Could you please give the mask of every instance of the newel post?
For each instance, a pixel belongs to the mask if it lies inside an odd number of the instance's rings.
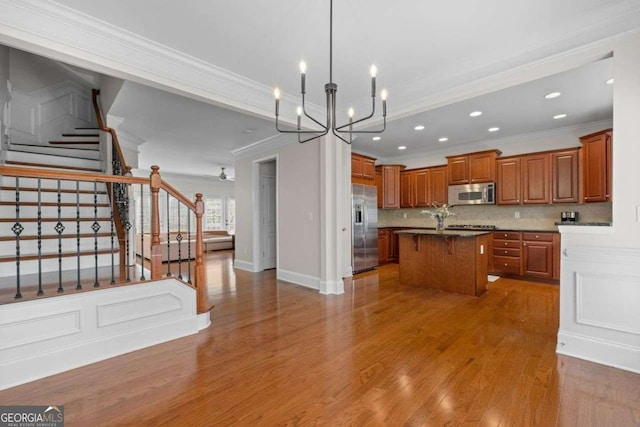
[[[195,202],[196,212],[195,210],[196,222],[196,249],[195,272],[195,281],[194,281],[197,291],[197,309],[198,313],[202,313],[208,311],[205,292],[205,272],[203,258],[203,228],[202,219],[204,212],[204,202],[202,198],[204,196],[200,193],[197,193]]]
[[[162,182],[158,166],[155,165],[151,167],[152,171],[150,176],[151,198],[151,252],[150,256],[151,266],[151,279],[158,279],[162,277],[162,247],[160,243],[160,228],[159,205],[159,192]]]

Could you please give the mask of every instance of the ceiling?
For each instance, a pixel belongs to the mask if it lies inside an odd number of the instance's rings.
[[[354,149],[385,158],[428,150],[445,135],[453,147],[494,137],[486,132],[488,126],[499,126],[501,137],[610,118],[612,106],[611,86],[603,84],[612,74],[611,60],[600,61],[561,74],[434,109],[421,107],[430,96],[606,38],[640,29],[640,3],[636,0],[525,0],[518,2],[503,0],[440,2],[390,2],[382,0],[336,0],[334,7],[334,80],[339,86],[337,112],[346,111],[350,105],[363,114],[369,107],[369,65],[378,65],[378,87],[389,89],[389,124],[379,143],[361,136],[354,143]],[[320,106],[324,101],[323,86],[328,80],[328,2],[324,0],[252,1],[250,9],[245,2],[190,0],[182,2],[60,0],[56,2],[251,80],[264,87],[279,87],[287,94],[296,95],[299,91],[298,63],[302,58],[308,63],[307,82],[308,100]],[[188,154],[195,163],[193,174],[211,173],[212,166],[232,164],[231,150],[275,137],[273,119],[225,109],[128,82],[109,113],[126,119],[121,128],[145,141],[141,149],[141,168],[156,163],[162,164]],[[563,92],[561,97],[546,101],[543,95],[553,90]],[[478,108],[484,115],[473,119],[467,115]],[[568,113],[564,120],[552,120],[553,114]],[[426,127],[419,133],[412,128],[419,123]],[[408,146],[407,151],[398,153],[397,145]]]

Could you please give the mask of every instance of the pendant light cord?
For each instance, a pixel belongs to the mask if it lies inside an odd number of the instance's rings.
[[[334,1],[330,0],[330,62],[330,80],[329,78],[330,83],[333,83],[332,74],[332,33],[333,35],[332,28],[332,15],[333,17],[332,10],[332,6],[333,2]]]

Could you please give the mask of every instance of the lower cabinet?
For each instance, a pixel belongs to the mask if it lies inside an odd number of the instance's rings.
[[[502,275],[514,276],[526,278],[552,280],[559,280],[560,272],[560,234],[551,232],[537,232],[494,231],[493,236],[493,248],[489,268],[491,273]]]
[[[399,256],[399,244],[398,235],[394,232],[399,228],[378,228],[378,247],[379,263],[398,262]]]

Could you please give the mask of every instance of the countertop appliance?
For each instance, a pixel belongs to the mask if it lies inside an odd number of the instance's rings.
[[[352,184],[352,257],[353,273],[356,273],[376,268],[378,265],[378,240],[377,217],[377,188],[373,186],[358,184]]]
[[[495,183],[478,183],[474,184],[450,185],[448,189],[448,199],[449,205],[489,204],[495,204]]]

